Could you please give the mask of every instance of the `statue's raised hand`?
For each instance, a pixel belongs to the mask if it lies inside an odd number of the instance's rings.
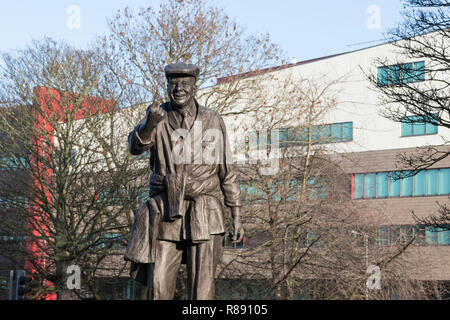
[[[148,106],[146,111],[146,115],[143,122],[140,126],[139,130],[139,134],[142,139],[147,140],[150,136],[152,131],[165,116],[166,112],[161,106],[160,102],[155,101],[155,102]]]

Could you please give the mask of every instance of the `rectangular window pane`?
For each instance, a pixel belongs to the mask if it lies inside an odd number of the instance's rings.
[[[417,62],[413,63],[414,75],[414,80],[417,81],[424,81],[425,79],[425,62],[423,61],[419,61],[421,62]]]
[[[374,173],[372,174],[367,174],[365,175],[364,188],[364,197],[367,198],[375,198],[376,196],[376,174]]]
[[[397,243],[399,241],[400,237],[400,226],[391,226],[390,228],[389,226],[390,232],[388,242],[389,245],[393,245]]]
[[[411,177],[405,177],[400,180],[401,186],[401,196],[412,196],[412,192],[413,178]],[[407,173],[406,171],[405,174]]]
[[[437,195],[438,193],[438,186],[439,186],[438,182],[438,178],[439,170],[435,169],[431,169],[433,170],[427,170],[426,173],[426,194],[429,195]]]
[[[426,132],[426,124],[424,123],[417,122],[412,125],[413,127],[413,135],[424,135]]]
[[[388,68],[386,67],[379,67],[378,70],[378,75],[377,79],[378,85],[383,86],[387,85],[389,84],[388,77]]]
[[[450,194],[450,168],[446,168],[448,169],[440,169],[439,172],[439,194],[441,195],[445,195]]]
[[[415,196],[421,196],[425,195],[425,189],[426,185],[425,180],[425,175],[426,175],[425,171],[420,171],[420,172],[413,176],[414,193],[412,194]]]
[[[389,174],[389,196],[392,197],[399,197],[400,195],[400,187],[401,183],[399,179],[396,179],[397,176],[395,172]]]
[[[364,175],[362,174],[358,174],[354,175],[354,187],[353,191],[354,193],[353,198],[355,199],[359,199],[363,197],[364,193]]]
[[[414,68],[413,67],[413,63],[409,63],[401,65],[402,81],[403,83],[407,83],[414,82],[415,76]]]
[[[377,197],[379,198],[383,198],[388,196],[388,174],[386,173],[378,173],[377,176]]]
[[[438,126],[435,125],[431,123],[426,123],[425,128],[426,134],[437,134],[438,132]]]
[[[391,84],[399,84],[401,81],[401,66],[399,65],[392,65],[394,66],[389,66],[389,79]]]
[[[439,233],[439,238],[438,240],[440,245],[450,245],[450,225],[446,225],[446,227],[444,228],[440,228]]]
[[[331,127],[331,132],[332,140],[335,141],[341,141],[343,136],[342,129],[342,124],[332,124]]]
[[[413,125],[411,123],[403,122],[402,121],[401,128],[401,136],[412,136],[413,134]]]
[[[425,240],[427,244],[433,244],[437,245],[438,243],[438,229],[432,226],[427,226],[425,229]]]
[[[438,132],[438,128],[436,120],[430,115],[428,118],[428,120],[431,122],[427,122],[425,125],[425,128],[426,134],[437,134]],[[433,114],[436,116],[437,116],[437,114]]]
[[[258,135],[257,131],[250,131],[248,134],[248,144],[249,150],[257,150],[258,146]]]
[[[343,140],[346,141],[352,141],[353,139],[353,122],[343,123]]]
[[[324,140],[322,134],[322,126],[313,126],[311,129],[311,141],[313,144],[316,143],[321,143],[328,142]]]
[[[381,246],[384,246],[388,245],[388,231],[387,227],[381,227],[377,228],[377,244]]]

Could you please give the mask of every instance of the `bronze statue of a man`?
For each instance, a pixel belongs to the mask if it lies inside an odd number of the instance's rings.
[[[167,65],[164,70],[167,78],[168,103],[158,104],[154,103],[147,108],[145,116],[128,136],[129,149],[132,154],[137,155],[149,149],[152,173],[150,177],[149,200],[139,208],[135,216],[131,237],[125,255],[125,259],[131,261],[131,276],[148,285],[150,299],[173,299],[176,285],[177,274],[182,261],[186,263],[188,299],[213,299],[215,292],[214,279],[215,271],[222,254],[222,243],[225,230],[223,202],[231,210],[234,232],[232,240],[238,242],[242,240],[244,232],[240,218],[240,209],[241,203],[238,177],[233,165],[225,125],[220,115],[214,111],[198,104],[195,98],[199,68],[193,64],[178,63]]]

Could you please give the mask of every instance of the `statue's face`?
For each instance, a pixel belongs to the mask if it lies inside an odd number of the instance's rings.
[[[195,78],[191,76],[173,76],[168,79],[168,94],[171,101],[175,106],[181,108],[185,107],[191,103],[195,96],[196,90]]]

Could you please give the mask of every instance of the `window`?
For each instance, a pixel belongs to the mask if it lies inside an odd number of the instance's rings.
[[[442,227],[430,226],[425,227],[425,240],[426,244],[435,245],[450,245],[450,224]]]
[[[450,225],[447,225],[441,228],[419,225],[396,225],[392,226],[384,226],[376,228],[376,233],[377,245],[382,246],[404,245],[412,241],[413,244],[418,246],[433,245],[450,245]]]
[[[388,227],[381,227],[377,228],[377,244],[380,246],[385,246],[389,245],[389,234]]]
[[[344,123],[340,123],[321,125],[316,125],[311,128],[311,143],[316,144],[353,141],[353,122],[346,122]],[[309,129],[302,127],[291,127],[285,128],[278,129],[279,133],[279,143],[280,147],[299,146],[303,146],[307,145],[309,136]],[[271,145],[271,132],[259,131],[252,131],[247,134],[246,139],[247,150],[263,149],[267,144],[267,146]]]
[[[388,173],[378,173],[376,176],[377,182],[376,180],[376,185],[377,189],[376,194],[377,198],[384,198],[388,196],[388,181],[389,183],[388,177]]]
[[[402,137],[422,135],[430,135],[438,133],[438,127],[436,122],[430,115],[429,117],[423,116],[404,116],[401,121],[402,125],[401,126],[401,135]]]
[[[120,194],[118,190],[113,190],[107,189],[107,190],[100,192],[97,198],[97,201],[101,203],[101,202],[108,202],[106,203],[111,205],[120,200]],[[122,193],[122,197],[126,197],[127,195],[127,190],[123,187],[120,192]]]
[[[27,208],[28,206],[28,198],[19,196],[13,196],[15,197],[7,198],[0,198],[0,208],[10,209],[13,208]]]
[[[439,170],[435,169],[425,171],[426,173],[426,194],[429,195],[437,195],[438,193],[439,185],[438,180],[439,174]]]
[[[425,80],[425,62],[423,61],[410,63],[401,64],[379,67],[378,72],[377,82],[379,86],[384,86],[423,81]]]
[[[400,185],[401,189],[400,190],[400,196],[405,197],[405,196],[408,197],[412,196],[413,187],[412,186],[413,178],[410,176],[406,176],[410,173],[407,171],[403,173],[406,175],[402,177],[401,176]]]
[[[105,233],[103,238],[99,240],[99,243],[98,248],[102,248],[102,249],[106,248],[116,250],[124,249],[123,248],[126,244],[125,238],[120,234],[118,233]]]
[[[307,187],[308,185],[310,196],[309,194],[310,199],[327,199],[329,195],[328,192],[328,184],[326,180],[326,178],[322,177],[320,178],[309,178],[308,180]],[[301,189],[301,185],[299,184],[300,189]]]
[[[302,193],[302,179],[294,179],[294,178],[287,181],[277,180],[272,181],[256,180],[251,180],[247,182],[241,182],[240,187],[242,201],[255,201],[260,202],[268,199],[268,197],[274,201],[280,201],[284,200],[288,201],[299,200]],[[329,196],[328,182],[326,177],[309,177],[306,184],[306,198],[314,200],[323,199],[327,199]]]
[[[0,170],[8,170],[24,168],[29,168],[27,161],[24,157],[16,157],[18,158],[12,157],[1,157],[0,160]]]
[[[354,199],[358,199],[363,198],[364,194],[364,174],[357,174],[355,175],[354,176],[354,180],[353,197]]]
[[[439,194],[441,195],[445,195],[450,194],[450,168],[446,168],[448,169],[439,169]]]
[[[421,196],[425,195],[425,187],[426,189],[425,177],[426,171],[421,171],[414,175],[413,178],[413,182],[414,190],[413,195],[416,196]]]
[[[427,196],[446,195],[450,195],[450,168],[444,168],[442,169],[430,169],[422,171],[413,176],[408,176],[409,171],[402,171],[358,174],[354,174],[352,180],[352,199],[373,198],[400,197]]]
[[[339,142],[352,141],[353,139],[353,122],[348,122],[344,123],[341,123],[329,125],[331,126],[331,132],[332,142]]]
[[[364,177],[364,197],[367,198],[375,198],[376,196],[376,174],[374,173],[372,174],[366,174]]]
[[[299,245],[300,247],[319,246],[320,239],[320,235],[313,232],[307,231],[306,231],[302,233],[300,237],[300,241]]]

